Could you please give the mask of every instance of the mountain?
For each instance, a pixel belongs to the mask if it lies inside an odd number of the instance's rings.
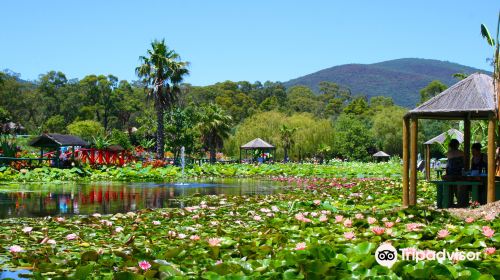
[[[310,87],[313,91],[318,92],[318,84],[323,81],[328,81],[333,82],[351,89],[353,95],[366,95],[367,97],[380,96],[385,96],[392,97],[396,104],[405,107],[414,107],[420,100],[420,96],[419,91],[433,80],[439,80],[449,86],[457,82],[457,79],[451,76],[456,73],[463,73],[470,74],[476,72],[491,74],[490,72],[446,61],[412,58],[405,58],[370,64],[349,64],[332,67],[288,81],[284,83],[286,88],[297,85],[302,85]]]

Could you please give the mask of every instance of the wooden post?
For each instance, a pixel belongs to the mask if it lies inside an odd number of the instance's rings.
[[[487,203],[495,202],[495,169],[496,171],[495,162],[495,117],[491,116],[489,120],[488,129],[488,146],[487,155],[488,159],[487,190]]]
[[[465,162],[464,169],[469,171],[470,167],[470,157],[471,137],[471,122],[469,117],[467,117],[464,121],[464,158]]]
[[[430,181],[431,177],[430,162],[430,146],[431,145],[427,144],[425,146],[425,162],[426,180],[429,181]]]
[[[416,205],[416,199],[417,193],[416,195],[417,177],[417,149],[418,119],[414,118],[411,121],[410,154],[410,177],[409,200],[409,205],[414,206]]]
[[[409,144],[409,119],[405,118],[403,120],[403,170],[402,174],[403,200],[403,207],[407,207],[409,204]]]

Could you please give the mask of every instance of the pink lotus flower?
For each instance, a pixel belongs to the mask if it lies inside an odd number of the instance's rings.
[[[57,222],[61,222],[60,223],[65,221],[65,218],[61,217],[57,217],[56,220]]]
[[[156,220],[152,222],[154,226],[155,225],[161,225],[161,222]]]
[[[261,216],[257,215],[256,215],[252,218],[256,221],[261,221],[262,220]]]
[[[410,223],[406,225],[406,229],[409,231],[416,231],[420,229],[418,228],[422,226],[422,224],[414,223]]]
[[[344,226],[350,228],[352,225],[352,221],[350,219],[346,219],[343,224]]]
[[[68,234],[66,237],[67,240],[73,240],[78,238],[78,237],[77,235],[72,233],[73,234]]]
[[[306,249],[306,243],[304,242],[300,242],[302,243],[297,243],[295,249],[296,250],[302,250]]]
[[[355,238],[355,234],[352,232],[346,232],[345,231],[344,236],[347,240],[351,240]]]
[[[47,244],[54,245],[56,244],[56,241],[53,239],[49,239],[47,242]]]
[[[193,219],[195,220],[200,218],[200,216],[198,215],[193,215],[192,218]]]
[[[368,217],[367,220],[369,224],[373,224],[377,222],[377,220],[376,219],[372,217]]]
[[[186,235],[181,233],[180,234],[179,233],[177,237],[180,239],[182,239],[186,238]]]
[[[364,215],[359,213],[358,212],[355,216],[356,219],[363,219],[364,217]]]
[[[119,233],[123,231],[124,228],[120,226],[119,226],[115,228],[115,232]]]
[[[490,213],[486,215],[485,214],[484,219],[487,221],[491,221],[495,219],[496,215],[495,213]]]
[[[220,244],[222,240],[218,238],[209,238],[208,240],[209,246],[213,247],[220,246]]]
[[[141,261],[138,263],[140,268],[143,270],[149,270],[147,269],[151,268],[151,264],[147,261]]]
[[[261,208],[260,211],[264,213],[268,213],[272,211],[271,210],[267,208]]]
[[[14,245],[10,247],[9,248],[10,253],[18,253],[23,251],[23,248],[17,245]]]
[[[191,240],[196,241],[200,240],[200,237],[197,235],[192,235],[190,238]]]
[[[215,265],[219,265],[223,263],[223,261],[221,260],[217,260],[215,263]]]
[[[467,217],[465,220],[466,223],[473,223],[474,222],[474,218],[470,217]]]
[[[170,237],[174,237],[177,236],[177,233],[174,231],[170,230],[169,232],[168,230],[168,234]]]
[[[271,209],[273,212],[279,212],[280,211],[278,207],[276,206],[272,206]]]
[[[482,228],[483,234],[485,237],[490,238],[494,235],[495,231],[488,226],[483,226]]]
[[[328,220],[327,216],[323,215],[321,215],[319,219],[320,222],[324,222],[328,221]]]
[[[30,233],[31,232],[33,228],[31,227],[25,227],[21,230],[25,233]]]
[[[344,218],[342,215],[336,215],[335,217],[335,221],[338,223],[342,222]]]
[[[91,215],[96,218],[100,218],[101,216],[102,215],[98,213],[95,213]]]
[[[495,253],[496,252],[496,248],[492,247],[487,247],[486,249],[485,247],[484,253],[488,255],[491,255]]]
[[[392,228],[394,226],[394,222],[390,222],[389,221],[385,222],[385,227],[388,228]]]
[[[444,239],[449,236],[449,231],[445,229],[441,229],[443,230],[439,230],[437,236],[440,239]]]
[[[313,201],[314,205],[319,206],[321,204],[321,200],[315,200]]]
[[[373,227],[371,230],[374,234],[379,235],[380,235],[384,234],[385,230],[385,228],[379,227]]]
[[[274,217],[275,216],[274,213],[267,213],[266,216],[270,217]]]
[[[311,217],[317,217],[319,214],[316,212],[312,212],[310,213]]]

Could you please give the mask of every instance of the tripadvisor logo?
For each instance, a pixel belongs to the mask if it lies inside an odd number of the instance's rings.
[[[375,258],[378,264],[391,268],[393,264],[397,262],[397,251],[395,247],[388,243],[382,243],[377,249],[375,253]]]

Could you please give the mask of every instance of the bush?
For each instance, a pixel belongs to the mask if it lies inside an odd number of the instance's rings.
[[[128,134],[117,129],[113,129],[111,135],[111,144],[119,145],[125,149],[128,150],[132,148],[132,146],[129,139]]]
[[[59,115],[56,115],[51,117],[45,122],[44,126],[44,130],[45,130],[52,133],[64,133],[66,129],[65,124],[65,120],[63,116]]]
[[[93,138],[94,137],[103,136],[104,134],[104,129],[102,125],[98,122],[91,120],[87,120],[83,121],[76,121],[67,126],[67,130],[68,130],[70,134],[74,135],[79,136],[85,140],[91,142]]]

